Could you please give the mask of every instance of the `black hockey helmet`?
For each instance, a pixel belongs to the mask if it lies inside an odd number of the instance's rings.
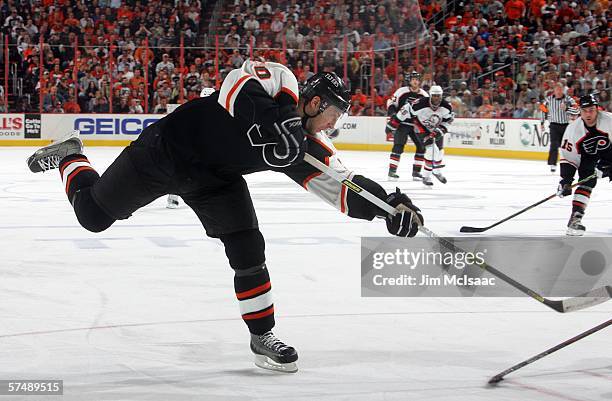
[[[321,113],[330,106],[334,106],[344,114],[348,112],[351,100],[350,92],[342,80],[334,72],[320,72],[309,78],[305,83],[299,96],[307,102],[315,96],[321,97],[321,104],[318,112]]]
[[[586,108],[592,106],[596,106],[600,105],[595,94],[590,94],[580,97],[579,102],[580,108]]]
[[[404,75],[404,79],[406,82],[410,82],[411,79],[415,78],[419,80],[421,80],[421,74],[414,70],[409,73],[405,73]]]

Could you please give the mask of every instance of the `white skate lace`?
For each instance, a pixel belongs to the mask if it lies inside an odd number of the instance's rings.
[[[276,338],[272,332],[268,332],[260,336],[260,340],[263,346],[274,351],[279,353],[288,348],[290,348],[277,338]]]
[[[46,157],[39,160],[37,162],[40,167],[43,171],[47,171],[51,169],[58,168],[59,166],[60,159],[58,155],[53,155]]]

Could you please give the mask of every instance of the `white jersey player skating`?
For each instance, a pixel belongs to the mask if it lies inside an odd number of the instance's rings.
[[[179,206],[179,196],[174,194],[169,194],[167,200],[167,206],[165,206],[169,209],[177,209]],[[206,97],[211,95],[215,92],[215,88],[212,88],[206,87],[201,90],[200,97]]]
[[[444,135],[449,129],[450,125],[454,119],[454,114],[452,110],[452,106],[447,102],[443,100],[443,92],[440,86],[435,85],[430,88],[429,97],[424,97],[419,99],[413,104],[407,103],[397,112],[390,122],[390,125],[399,126],[400,123],[408,122],[412,123],[416,132],[421,136],[425,149],[424,155],[425,165],[423,177],[423,183],[428,186],[434,185],[431,178],[432,173],[442,184],[448,182],[439,170],[444,166],[443,162],[444,150]]]
[[[612,114],[607,112],[598,110],[598,102],[594,94],[580,97],[580,117],[568,125],[562,140],[560,166],[561,178],[557,193],[559,197],[571,195],[572,191],[571,187],[576,171],[578,171],[579,180],[583,180],[594,174],[597,168],[606,171],[601,176],[610,176],[609,168],[612,163],[612,146],[610,140],[610,134],[612,130]],[[568,224],[567,235],[574,236],[583,235],[586,229],[581,221],[583,217],[593,189],[598,181],[595,177],[579,185],[574,192],[571,215]]]

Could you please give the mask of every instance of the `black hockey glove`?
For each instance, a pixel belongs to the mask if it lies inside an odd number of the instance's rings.
[[[287,165],[293,165],[302,162],[307,145],[306,140],[306,133],[302,126],[301,118],[298,116],[291,116],[274,124],[277,136],[277,143],[274,147],[273,155],[277,161]]]
[[[600,159],[596,167],[597,178],[600,179],[607,177],[612,183],[612,162],[607,161]]]
[[[430,135],[431,136],[435,139],[439,138],[444,136],[445,133],[443,129],[438,127],[438,128],[433,129]]]
[[[386,127],[385,131],[388,135],[390,133],[394,134],[399,126],[400,126],[401,122],[394,114],[388,121]]]
[[[430,133],[425,133],[424,141],[424,145],[428,146],[433,144],[437,138],[441,137],[445,134],[443,130],[439,128],[435,128],[435,129],[429,132]]]
[[[393,235],[404,237],[414,237],[418,231],[419,226],[424,224],[424,220],[419,208],[414,205],[406,194],[400,192],[399,188],[396,188],[396,191],[388,196],[387,201],[391,206],[396,207],[399,211],[395,216],[387,215],[386,220],[387,230]]]
[[[558,186],[557,192],[557,196],[561,198],[568,196],[572,194],[572,190],[571,185],[570,183],[567,183],[563,180],[562,179]]]

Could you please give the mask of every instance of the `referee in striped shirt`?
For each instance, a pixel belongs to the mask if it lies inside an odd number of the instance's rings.
[[[566,128],[569,122],[567,113],[568,109],[576,106],[575,100],[564,93],[564,85],[561,83],[556,83],[553,89],[553,94],[547,97],[542,105],[543,117],[541,124],[543,132],[544,120],[549,119],[550,139],[550,146],[548,160],[548,165],[550,166],[551,172],[555,172],[558,156],[558,149],[560,145]]]

